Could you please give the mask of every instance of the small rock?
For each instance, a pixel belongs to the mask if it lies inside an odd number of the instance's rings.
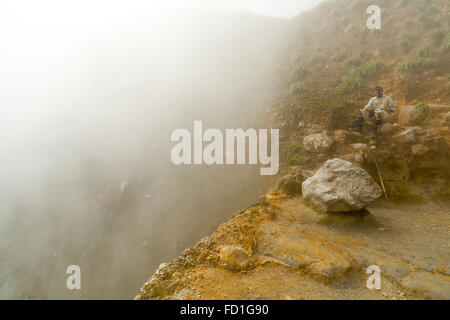
[[[270,192],[265,195],[265,199],[266,199],[270,201],[278,200],[282,197],[281,196],[280,192]]]
[[[221,249],[220,254],[220,260],[221,264],[232,269],[240,270],[246,267],[250,261],[250,256],[248,252],[243,248],[239,246],[226,246]]]
[[[427,147],[422,144],[416,144],[412,146],[412,154],[415,156],[421,156],[427,153],[430,150]]]
[[[360,163],[359,158],[357,158],[357,154],[353,153],[349,153],[349,154],[342,155],[339,157],[343,160],[351,162],[355,162]]]
[[[354,150],[355,150],[354,158],[357,163],[362,163],[365,161],[363,160],[371,161],[372,159],[371,155],[370,150],[367,144],[360,143],[356,143],[351,145]]]
[[[347,131],[343,130],[336,130],[334,133],[334,139],[339,143],[345,143],[347,139]]]
[[[161,263],[155,272],[153,276],[154,277],[155,277],[163,273],[164,273],[164,269],[170,265],[167,263]]]
[[[185,300],[189,298],[193,299],[194,298],[198,298],[198,295],[195,294],[195,292],[187,288],[183,288],[183,289],[175,294],[175,299],[178,300]]]
[[[368,148],[367,144],[359,143],[354,143],[356,144],[351,144],[352,148],[356,151],[363,153],[369,152],[369,148]]]
[[[384,123],[381,127],[380,126],[379,132],[383,134],[387,134],[392,132],[393,130],[394,132],[394,126],[389,122]]]
[[[322,127],[316,124],[312,124],[311,126],[310,124],[308,131],[307,131],[309,135],[320,133],[322,131]]]
[[[421,133],[422,132],[421,128],[408,128],[403,132],[395,137],[396,142],[401,143],[407,144],[408,143],[412,143],[416,142],[417,138],[417,135]]]
[[[332,146],[334,142],[334,140],[325,134],[323,133],[317,133],[304,137],[303,142],[303,146],[305,151],[315,152],[320,153],[327,152]]]

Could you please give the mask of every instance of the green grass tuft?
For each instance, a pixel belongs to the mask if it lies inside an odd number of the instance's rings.
[[[396,64],[396,68],[399,72],[404,73],[413,73],[415,72],[415,68],[413,63],[409,60],[405,60]]]
[[[309,74],[308,70],[302,66],[298,65],[291,70],[290,77],[291,82],[296,82],[305,79]]]
[[[443,42],[440,49],[441,49],[442,52],[446,53],[450,52],[450,34],[448,34],[443,41]]]
[[[412,55],[416,57],[428,58],[432,56],[433,50],[431,46],[422,46],[418,48],[417,47],[414,51],[413,49]]]
[[[307,89],[304,83],[300,81],[296,81],[298,82],[293,83],[290,89],[290,93],[296,94],[300,94],[306,92],[307,90]]]
[[[444,38],[445,38],[445,32],[440,28],[435,28],[428,32],[427,34],[427,38],[431,39],[434,43],[434,44],[439,46]]]
[[[381,60],[377,59],[372,59],[365,63],[361,66],[358,68],[362,78],[367,79],[377,74],[381,71],[383,64]]]
[[[339,90],[344,93],[352,93],[356,90],[366,85],[366,82],[357,72],[351,71],[345,75],[343,83],[340,85]]]
[[[416,104],[416,109],[423,113],[426,117],[428,117],[430,113],[430,109],[429,105],[424,102],[420,102]]]
[[[288,165],[291,166],[298,166],[301,158],[302,143],[299,143],[296,147],[293,154],[289,160]]]

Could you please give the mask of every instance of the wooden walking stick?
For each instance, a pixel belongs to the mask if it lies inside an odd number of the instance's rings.
[[[375,156],[376,155],[373,155],[374,159],[374,160],[378,174],[382,187],[386,200],[389,200],[385,187],[381,174],[377,160]]]

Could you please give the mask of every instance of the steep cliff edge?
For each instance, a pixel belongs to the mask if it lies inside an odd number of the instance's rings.
[[[138,299],[450,299],[450,200],[449,196],[450,150],[450,61],[445,39],[449,39],[450,4],[446,1],[379,1],[383,14],[383,30],[371,31],[365,27],[365,10],[371,1],[337,1],[330,1],[292,20],[292,33],[285,38],[293,59],[286,62],[286,80],[278,98],[268,109],[264,116],[268,127],[280,128],[281,169],[279,174],[280,182],[256,204],[236,214],[213,233],[185,251],[180,257],[167,264],[162,264],[140,291]],[[390,200],[378,199],[363,211],[351,214],[333,214],[320,212],[307,206],[301,195],[301,183],[332,157],[345,159],[364,169],[381,185],[375,160],[377,161]],[[373,86],[383,85],[398,105],[399,111],[391,126],[383,129],[376,140],[369,139],[369,125],[360,133],[345,131],[345,126],[373,95]],[[367,286],[367,267],[377,265],[381,272],[381,289],[370,290]],[[316,149],[307,146],[312,135],[319,135],[329,142]]]
[[[237,214],[228,222],[220,226],[216,232],[185,251],[179,258],[159,268],[152,279],[144,285],[136,299],[408,299],[425,298],[450,299],[450,281],[448,256],[449,244],[443,240],[448,238],[449,214],[450,203],[436,203],[418,206],[380,201],[369,208],[370,212],[360,216],[324,215],[306,207],[300,198],[269,197],[270,198]],[[225,246],[237,246],[246,250],[250,258],[249,263],[240,271],[221,265],[220,252]],[[367,278],[366,267],[377,264],[381,270],[381,290],[369,290],[366,285]]]

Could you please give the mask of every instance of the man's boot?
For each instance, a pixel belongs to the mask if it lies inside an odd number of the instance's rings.
[[[378,132],[378,128],[381,126],[382,122],[382,120],[375,120],[375,127],[374,132],[372,136],[373,139],[376,139],[377,137]]]

